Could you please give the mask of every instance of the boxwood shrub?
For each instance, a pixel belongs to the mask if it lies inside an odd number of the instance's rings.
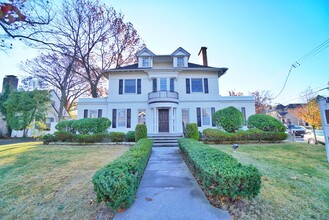
[[[224,108],[215,112],[212,117],[213,117],[213,120],[217,126],[218,127],[223,129],[228,132],[235,132],[241,128],[243,126],[244,120],[242,113],[239,110],[232,106],[229,107],[225,108]]]
[[[128,142],[134,142],[135,140],[135,131],[128,131],[126,135],[125,136],[125,141]]]
[[[107,139],[108,135],[107,133],[99,133],[95,134],[80,134],[74,135],[73,140],[74,141],[80,143],[93,143],[102,142],[106,137]]]
[[[66,121],[61,121],[54,127],[59,131],[65,131],[73,133],[75,133],[75,131],[73,127],[72,126],[72,125],[75,120],[64,120]]]
[[[125,133],[123,132],[110,132],[108,135],[108,136],[111,140],[111,142],[123,142],[125,138]]]
[[[137,141],[142,138],[147,138],[147,128],[145,124],[137,124],[135,128],[135,142],[139,142]]]
[[[56,135],[51,134],[47,134],[42,137],[43,143],[43,144],[47,145],[51,142],[56,142],[57,140],[55,136]]]
[[[88,134],[105,133],[110,126],[111,125],[111,121],[107,118],[85,118],[74,121],[72,124],[72,128],[80,134]]]
[[[145,138],[139,140],[132,148],[123,155],[111,163],[102,168],[95,173],[92,179],[95,191],[97,195],[97,201],[100,202],[104,201],[106,205],[110,207],[114,210],[123,209],[128,208],[134,201],[136,192],[148,161],[151,151],[153,143],[152,140],[146,139]]]
[[[245,131],[239,131],[235,133],[230,133],[217,129],[212,129],[211,128],[203,130],[204,137],[203,141],[205,142],[218,143],[218,144],[225,143],[238,143],[259,142],[269,142],[271,143],[280,142],[287,139],[287,134],[283,132],[266,132],[256,129],[252,129]]]
[[[210,195],[217,195],[223,198],[233,200],[241,198],[252,198],[259,194],[261,184],[261,174],[254,166],[250,165],[246,166],[241,164],[234,158],[230,155],[219,150],[198,142],[192,139],[180,139],[179,141],[180,147],[191,165],[192,170],[198,178],[202,181],[203,187]]]
[[[247,121],[249,129],[250,128],[255,128],[259,129],[263,131],[280,132],[285,132],[286,128],[281,121],[271,116],[263,114],[256,114],[249,116]]]
[[[67,131],[58,131],[54,132],[54,135],[57,140],[64,142],[72,142],[74,140],[75,134],[72,133]]]
[[[187,123],[186,126],[186,136],[187,138],[191,138],[196,140],[200,139],[199,138],[198,126],[197,123]]]

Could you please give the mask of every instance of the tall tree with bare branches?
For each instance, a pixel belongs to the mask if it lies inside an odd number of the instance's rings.
[[[271,95],[270,91],[264,90],[260,91],[256,90],[256,91],[250,93],[250,95],[255,97],[255,109],[257,114],[262,113],[264,113],[266,110],[270,105],[272,100],[272,93]]]

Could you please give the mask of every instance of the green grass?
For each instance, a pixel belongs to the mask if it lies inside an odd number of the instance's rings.
[[[19,143],[21,144],[0,145],[0,219],[93,219],[101,207],[95,203],[96,194],[93,191],[91,180],[95,171],[112,161],[129,149],[129,147],[125,146],[44,146],[39,143]]]
[[[260,195],[255,198],[252,202],[247,202],[241,207],[231,207],[231,211],[236,213],[237,219],[329,219],[329,165],[326,158],[325,150],[323,145],[310,145],[302,143],[285,143],[282,144],[244,145],[239,145],[237,153],[233,153],[232,146],[216,145],[213,146],[232,155],[236,158],[243,164],[252,164],[257,167],[262,174],[262,185]]]

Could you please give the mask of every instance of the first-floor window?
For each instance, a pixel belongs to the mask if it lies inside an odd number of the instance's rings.
[[[326,123],[329,124],[329,110],[325,110],[325,113]]]
[[[211,115],[210,110],[210,108],[202,108],[202,125],[212,125],[210,124],[211,120],[210,113]]]
[[[241,107],[241,111],[244,119],[244,125],[246,125],[246,111],[245,107]]]
[[[117,112],[117,123],[118,127],[125,127],[126,125],[126,110],[124,109],[118,109]]]
[[[186,126],[187,123],[189,123],[189,109],[182,109],[182,120]]]
[[[90,110],[89,111],[89,118],[97,118],[98,116],[98,111],[96,109],[92,109]]]
[[[139,109],[138,112],[138,124],[145,124],[146,120],[146,110],[144,109]]]

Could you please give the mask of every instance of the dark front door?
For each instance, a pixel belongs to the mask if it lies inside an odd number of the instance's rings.
[[[159,120],[159,132],[169,132],[169,109],[160,109],[158,110]]]

